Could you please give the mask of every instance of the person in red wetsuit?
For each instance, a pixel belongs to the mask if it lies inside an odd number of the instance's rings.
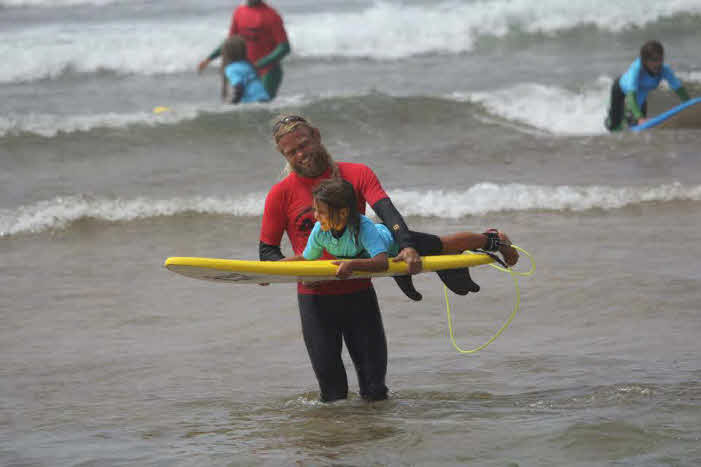
[[[246,59],[253,64],[261,77],[263,84],[271,99],[275,97],[283,78],[281,60],[290,53],[290,46],[282,19],[275,9],[269,6],[261,0],[247,0],[245,4],[238,6],[233,13],[228,36],[237,35],[243,37],[246,42]],[[221,52],[220,46],[198,65],[198,69],[201,73],[212,60],[220,56]]]
[[[421,271],[421,261],[418,248],[422,254],[440,254],[443,246],[439,237],[428,235],[418,244],[372,170],[364,164],[336,162],[321,143],[320,131],[299,115],[285,115],[278,118],[273,128],[273,136],[277,147],[287,162],[290,174],[273,186],[266,197],[260,234],[259,253],[261,261],[276,261],[285,259],[280,247],[283,234],[287,233],[295,255],[302,255],[315,222],[312,190],[320,181],[333,177],[340,177],[351,183],[356,191],[358,212],[364,213],[367,202],[391,232],[398,244],[399,252],[393,261],[405,261],[411,274]],[[298,283],[298,302],[304,340],[320,389],[320,400],[327,402],[346,398],[348,393],[347,377],[341,356],[344,341],[356,369],[361,398],[371,401],[386,399],[388,390],[385,381],[387,366],[387,344],[377,297],[369,279],[351,279],[310,284]],[[476,247],[497,249],[501,240],[509,240],[501,232],[483,234],[484,244]],[[417,301],[421,295],[413,289],[409,276],[402,276],[407,279],[398,284],[406,294]],[[454,286],[469,280],[469,276],[458,276],[451,282]],[[323,259],[335,258],[324,251]],[[448,287],[451,280],[442,278]],[[475,285],[470,280],[467,287]]]

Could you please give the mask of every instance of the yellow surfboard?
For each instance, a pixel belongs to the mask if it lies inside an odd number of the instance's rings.
[[[164,265],[168,269],[179,274],[196,279],[222,282],[250,284],[307,281],[338,280],[335,275],[337,267],[332,260],[298,261],[259,261],[190,257],[168,257]],[[470,254],[429,256],[422,257],[422,272],[427,272],[484,265],[494,262],[493,258],[483,253]],[[407,274],[407,265],[403,262],[394,262],[390,260],[388,270],[381,272],[353,272],[353,278],[393,276]]]

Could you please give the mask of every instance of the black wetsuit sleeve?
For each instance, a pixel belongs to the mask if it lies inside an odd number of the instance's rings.
[[[408,228],[401,215],[397,210],[389,198],[383,198],[375,203],[372,207],[375,212],[380,218],[385,225],[389,228],[398,244],[400,251],[406,247],[417,248],[412,239]]]
[[[285,258],[281,251],[280,245],[270,245],[260,241],[259,246],[259,257],[261,261],[277,261]]]

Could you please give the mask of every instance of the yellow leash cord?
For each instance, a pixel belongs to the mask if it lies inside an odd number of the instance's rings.
[[[455,340],[452,325],[452,319],[450,311],[450,306],[448,296],[448,290],[446,286],[443,286],[448,320],[448,325],[451,342],[454,348],[461,354],[469,354],[474,353],[485,348],[497,338],[507,328],[514,318],[520,306],[520,289],[518,280],[518,276],[527,277],[532,275],[535,271],[536,265],[532,255],[525,250],[513,244],[511,246],[528,257],[531,263],[531,269],[524,273],[514,271],[510,268],[506,268],[490,263],[490,266],[500,271],[509,273],[513,279],[516,293],[516,297],[514,307],[512,312],[508,318],[498,331],[485,343],[471,350],[465,350],[459,347]],[[477,254],[468,250],[463,254]]]

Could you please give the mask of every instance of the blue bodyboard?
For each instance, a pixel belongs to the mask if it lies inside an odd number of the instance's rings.
[[[667,121],[671,118],[685,110],[697,105],[701,103],[701,97],[697,98],[691,99],[669,110],[652,118],[641,124],[629,128],[632,131],[637,132],[655,127]],[[701,121],[697,127],[701,128]]]

